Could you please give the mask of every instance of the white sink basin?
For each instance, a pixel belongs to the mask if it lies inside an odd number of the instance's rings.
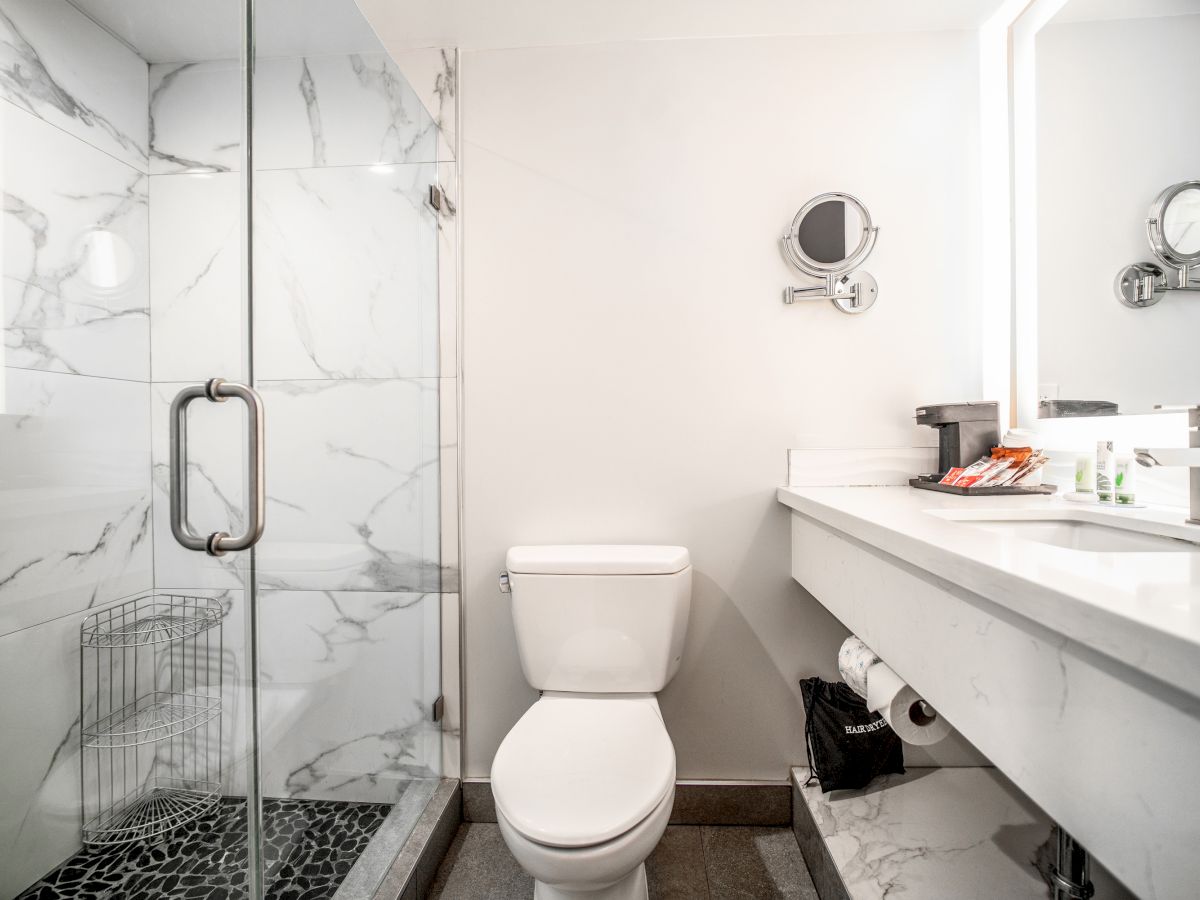
[[[1200,528],[1130,517],[1127,513],[1095,510],[1071,510],[1058,508],[1035,511],[1021,510],[930,510],[933,515],[999,535],[1085,552],[1119,553],[1173,552],[1200,553]]]
[[[1094,523],[1067,519],[1053,520],[980,520],[969,522],[972,526],[999,534],[1075,550],[1095,552],[1199,552],[1200,546],[1185,540]]]

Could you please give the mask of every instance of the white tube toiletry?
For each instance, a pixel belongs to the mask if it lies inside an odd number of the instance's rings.
[[[1113,441],[1099,441],[1097,445],[1096,462],[1096,492],[1100,503],[1113,503],[1115,499],[1115,493],[1114,489],[1116,469],[1116,464]]]
[[[1137,466],[1132,456],[1122,455],[1116,460],[1116,473],[1114,483],[1115,503],[1122,506],[1136,506],[1136,477]]]

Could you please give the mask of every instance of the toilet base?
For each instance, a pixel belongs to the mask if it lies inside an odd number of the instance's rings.
[[[570,890],[540,882],[535,880],[534,900],[648,900],[648,887],[645,864],[641,863],[634,871],[613,885],[596,890]]]

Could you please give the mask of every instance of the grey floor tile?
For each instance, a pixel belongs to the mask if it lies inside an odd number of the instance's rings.
[[[702,826],[701,830],[709,890],[713,900],[727,900],[783,898],[787,900],[819,900],[791,828],[740,826]]]
[[[742,826],[670,826],[647,862],[650,900],[819,900],[791,828]],[[435,876],[429,897],[450,900],[527,900],[533,895],[533,880],[521,870],[506,846],[497,825],[489,823],[463,823]]]
[[[528,900],[533,897],[533,879],[522,870],[505,845],[498,825],[489,823],[464,823],[460,828],[437,872],[429,894],[430,898],[444,898],[450,900]]]
[[[650,900],[706,900],[710,897],[705,869],[703,846],[700,828],[693,826],[670,826],[666,831],[659,844],[646,862]]]

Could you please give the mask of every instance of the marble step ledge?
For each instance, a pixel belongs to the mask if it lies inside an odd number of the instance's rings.
[[[1051,897],[1043,872],[1053,860],[1050,819],[996,769],[983,767],[957,768],[909,768],[904,775],[882,776],[865,789],[822,793],[819,784],[804,787],[810,773],[806,766],[792,769],[793,828],[821,900],[873,900],[900,895],[929,900],[1013,900]],[[1094,900],[1131,900],[1135,898],[1098,864],[1093,865]]]

